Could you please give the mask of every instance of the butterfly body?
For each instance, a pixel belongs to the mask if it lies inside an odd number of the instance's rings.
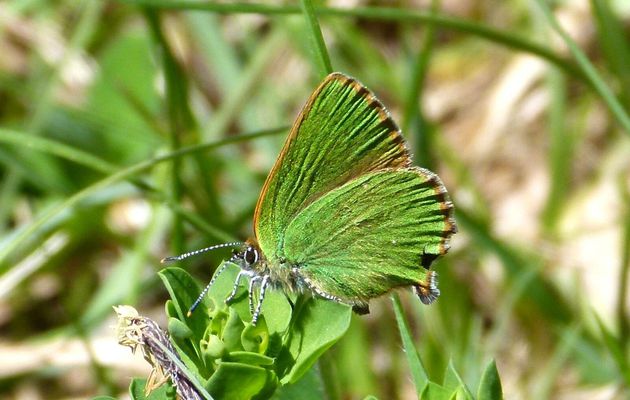
[[[255,238],[247,241],[242,251],[232,258],[242,267],[230,299],[234,296],[241,275],[249,276],[250,307],[253,313],[252,322],[257,321],[265,291],[270,286],[289,291],[308,291],[319,297],[352,305],[359,310],[367,310],[368,301],[398,287],[412,286],[423,303],[429,304],[439,296],[435,272],[431,270],[431,261],[448,251],[450,238],[457,230],[453,215],[453,207],[445,188],[437,175],[425,169],[412,166],[410,155],[399,129],[385,108],[367,88],[354,79],[340,73],[328,75],[313,93],[299,115],[262,189],[254,214]],[[253,291],[256,283],[260,284],[258,304],[254,311]]]

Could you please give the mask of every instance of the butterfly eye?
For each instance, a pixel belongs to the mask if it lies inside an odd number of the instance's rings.
[[[251,247],[248,247],[245,251],[244,255],[244,259],[247,264],[247,265],[251,265],[255,264],[258,260],[258,252],[255,248]]]

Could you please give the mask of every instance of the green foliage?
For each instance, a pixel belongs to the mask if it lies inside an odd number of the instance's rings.
[[[452,361],[450,359],[441,384],[431,380],[413,343],[412,335],[404,315],[399,297],[395,293],[392,297],[396,319],[410,370],[420,399],[435,400],[465,399],[470,400],[475,399],[457,371]],[[494,360],[486,368],[479,383],[477,400],[497,400],[502,399],[502,392],[500,379]]]
[[[147,379],[141,379],[137,378],[132,380],[129,389],[129,394],[132,399],[139,400],[157,400],[166,399],[171,400],[175,398],[173,388],[168,385],[162,385],[158,387],[153,389],[148,395],[145,389],[147,383]]]
[[[256,326],[252,325],[246,287],[241,286],[229,306],[225,302],[232,289],[239,268],[231,263],[217,279],[209,291],[203,303],[190,317],[186,317],[188,308],[201,290],[187,272],[178,268],[168,268],[161,271],[160,276],[171,296],[165,309],[169,319],[168,328],[172,342],[186,367],[215,399],[262,399],[270,397],[280,386],[288,385],[285,395],[295,383],[311,370],[319,356],[343,336],[350,323],[351,307],[333,302],[300,296],[290,299],[281,291],[270,290],[265,297],[261,317]]]
[[[486,368],[481,378],[481,381],[479,385],[477,398],[480,400],[499,400],[503,398],[502,391],[501,383],[497,369],[494,361],[492,361]]]
[[[167,268],[158,273],[171,296],[166,306],[170,339],[186,369],[185,375],[198,382],[214,399],[289,399],[299,393],[306,398],[318,399],[322,397],[320,379],[315,364],[321,355],[345,334],[350,325],[351,307],[334,302],[301,295],[288,295],[273,289],[264,298],[263,312],[256,326],[252,325],[246,286],[241,284],[229,305],[224,302],[232,291],[238,268],[229,263],[208,292],[202,303],[191,316],[187,317],[188,305],[193,303],[201,288],[186,271],[178,268]],[[398,296],[394,295],[393,299],[399,328],[412,374],[415,378],[419,398],[430,400],[455,399],[475,399],[450,361],[440,384],[429,379],[415,348]],[[476,400],[494,400],[502,398],[501,382],[494,361],[488,365],[481,378]],[[146,380],[134,379],[129,388],[133,399],[170,399],[174,390],[169,384],[153,387],[145,398]]]

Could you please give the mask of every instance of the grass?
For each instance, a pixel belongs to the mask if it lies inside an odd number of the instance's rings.
[[[282,389],[287,399],[294,390],[315,398],[442,398],[455,391],[462,398],[496,398],[502,390],[507,398],[625,398],[630,392],[628,290],[630,227],[628,215],[630,55],[626,28],[628,15],[604,2],[591,1],[589,14],[579,14],[577,31],[557,18],[579,12],[569,3],[555,6],[541,0],[527,8],[515,0],[496,4],[470,0],[449,9],[438,0],[425,9],[409,5],[344,7],[305,0],[295,4],[149,0],[29,2],[11,0],[0,6],[0,44],[7,54],[0,66],[0,286],[2,341],[0,376],[2,397],[20,398],[26,389],[53,398],[124,395],[131,376],[148,376],[147,366],[116,344],[111,306],[128,302],[165,328],[174,324],[163,315],[167,292],[158,279],[159,260],[166,255],[251,236],[251,217],[260,188],[301,105],[324,74],[338,69],[363,81],[390,109],[413,147],[416,162],[439,173],[453,197],[460,231],[454,238],[452,251],[437,263],[442,295],[435,306],[425,307],[405,291],[373,302],[371,315],[352,318],[348,333],[299,381]],[[186,263],[185,268],[203,282],[228,254],[220,251]]]

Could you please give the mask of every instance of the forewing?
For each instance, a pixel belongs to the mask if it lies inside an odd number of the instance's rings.
[[[419,168],[378,171],[361,176],[319,198],[299,213],[289,225],[285,234],[285,252],[287,263],[295,266],[304,283],[321,294],[327,294],[351,303],[362,303],[369,299],[380,295],[395,287],[420,284],[424,281],[431,261],[448,250],[450,236],[457,230],[452,215],[452,206],[445,189],[438,177],[430,171]]]
[[[398,128],[382,105],[369,90],[353,79],[339,73],[333,73],[324,80],[311,96],[298,117],[272,170],[265,183],[255,210],[254,227],[259,246],[267,257],[281,258],[284,231],[291,220],[308,205],[331,190],[344,184],[353,178],[369,172],[389,168],[402,168],[410,165],[410,158]]]

